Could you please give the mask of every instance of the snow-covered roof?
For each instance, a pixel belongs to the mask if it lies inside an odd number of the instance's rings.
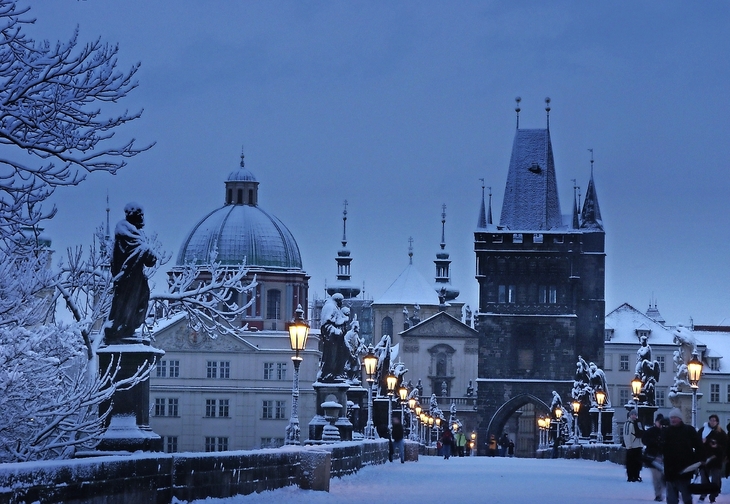
[[[547,230],[562,227],[562,219],[556,182],[554,162],[549,129],[518,129],[515,134],[503,202],[500,225],[512,230]]]
[[[674,337],[673,330],[658,323],[629,304],[625,303],[606,315],[605,322],[606,327],[614,330],[610,343],[614,344],[618,343],[639,344],[639,338],[636,330],[649,331],[648,339],[649,345],[657,345],[661,344],[674,345]]]
[[[708,365],[703,368],[703,373],[721,372],[726,373],[730,372],[730,331],[704,330],[694,330],[693,335],[698,342],[707,346],[705,354],[706,358],[724,358],[720,365],[719,371],[712,371]]]
[[[415,304],[436,306],[439,305],[439,298],[433,287],[417,270],[410,262],[403,271],[380,298],[373,302],[374,305],[389,305],[394,304],[411,305]]]

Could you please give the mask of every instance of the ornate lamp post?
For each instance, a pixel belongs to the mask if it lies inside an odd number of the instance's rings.
[[[470,456],[476,456],[476,436],[477,438],[476,432],[472,432],[470,438]]]
[[[643,384],[641,379],[637,374],[631,382],[631,387],[634,400],[638,405]]]
[[[605,403],[606,395],[604,391],[598,388],[595,393],[596,402],[598,406],[598,424],[597,443],[603,444],[602,423],[602,409]]]
[[[539,443],[538,448],[540,449],[544,448],[546,444],[545,439],[545,433],[547,420],[543,417],[539,417],[537,421],[539,430]]]
[[[693,352],[691,361],[687,364],[688,372],[688,380],[692,389],[692,426],[696,428],[697,404],[697,392],[702,371],[703,365],[699,359],[697,353]]]
[[[407,387],[403,384],[398,390],[400,400],[401,408],[401,424],[404,425],[404,415],[405,405],[407,401],[408,391]]]
[[[294,370],[292,396],[292,404],[290,420],[286,430],[286,435],[285,444],[290,445],[300,445],[300,430],[298,414],[299,382],[299,369],[302,359],[299,355],[299,352],[304,350],[309,331],[309,327],[303,318],[303,309],[299,304],[295,312],[295,319],[290,323],[288,328],[290,340],[290,345],[295,354],[292,358],[294,366]]]
[[[386,378],[387,391],[388,399],[388,423],[389,439],[392,440],[392,402],[397,382],[397,378],[394,374],[390,373]]]
[[[378,358],[374,355],[372,346],[370,346],[367,353],[363,358],[363,364],[365,368],[367,379],[369,385],[368,390],[368,415],[365,432],[365,437],[368,439],[375,439],[375,432],[373,424],[372,412],[373,408],[373,399],[372,394],[373,384],[375,380],[375,374],[377,370]]]
[[[574,444],[579,444],[578,423],[578,418],[581,405],[581,401],[575,400],[571,403],[572,405],[572,410],[574,417]]]
[[[429,432],[428,440],[428,444],[431,445],[433,441],[433,432],[434,422],[435,420],[433,416],[429,415],[428,418],[428,434]]]

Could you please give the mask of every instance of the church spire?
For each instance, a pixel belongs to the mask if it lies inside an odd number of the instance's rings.
[[[588,149],[591,153],[591,174],[588,186],[586,192],[581,217],[581,224],[579,228],[597,231],[604,231],[593,175],[593,167],[594,163],[593,156],[593,149]]]
[[[489,192],[488,194],[489,198],[488,211],[487,220],[487,224],[491,226],[493,224],[492,211],[492,194],[491,187],[492,186],[488,187]]]
[[[436,267],[435,290],[440,296],[443,295],[445,301],[449,301],[455,299],[460,292],[451,286],[449,253],[445,249],[446,245],[445,238],[446,205],[443,203],[441,216],[442,230],[440,250],[436,255],[436,259],[434,262]]]
[[[331,285],[326,287],[326,291],[330,295],[337,293],[341,294],[347,299],[356,297],[360,292],[360,288],[351,281],[351,275],[350,264],[352,260],[350,256],[350,251],[346,248],[347,242],[346,231],[347,211],[348,201],[344,199],[343,220],[343,225],[342,248],[338,251],[336,259],[337,267],[337,280]]]

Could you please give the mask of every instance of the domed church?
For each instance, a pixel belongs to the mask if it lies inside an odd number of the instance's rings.
[[[239,169],[230,173],[225,183],[225,203],[202,218],[183,241],[175,263],[180,267],[190,264],[202,266],[217,262],[224,266],[235,266],[246,262],[251,280],[255,274],[258,284],[253,294],[254,300],[241,321],[241,326],[248,324],[249,330],[284,330],[286,323],[292,319],[299,303],[306,311],[309,276],[303,271],[299,248],[291,232],[278,218],[258,206],[258,182],[250,170],[246,169],[243,154]],[[250,299],[239,299],[239,306],[247,303]]]

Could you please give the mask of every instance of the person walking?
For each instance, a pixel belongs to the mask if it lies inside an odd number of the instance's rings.
[[[509,441],[508,448],[508,457],[512,458],[514,455],[515,446],[514,442],[510,439]]]
[[[392,434],[393,456],[395,453],[396,448],[398,451],[401,463],[404,463],[405,459],[404,448],[404,431],[403,426],[400,422],[400,420],[396,415],[392,419],[392,429],[391,434]],[[391,463],[393,457],[391,455]]]
[[[451,454],[451,449],[453,445],[454,438],[449,428],[445,428],[443,432],[440,440],[442,444],[442,451],[444,459],[449,459]]]
[[[655,496],[655,501],[659,502],[663,500],[664,486],[665,486],[663,473],[660,468],[662,463],[661,446],[661,433],[663,426],[664,416],[660,413],[656,415],[655,421],[653,426],[645,430],[642,439],[645,449],[644,454],[648,462],[647,467],[650,471],[652,476],[652,480]]]
[[[677,408],[673,408],[669,414],[670,425],[662,430],[660,443],[664,466],[664,471],[666,486],[666,498],[667,504],[678,504],[681,493],[683,504],[692,504],[692,495],[690,489],[690,483],[692,476],[692,471],[684,471],[687,467],[701,460],[703,455],[703,448],[701,440],[694,427],[683,423],[681,411]]]
[[[488,456],[492,457],[496,456],[497,453],[497,449],[498,445],[497,440],[494,434],[490,434],[488,449]]]
[[[465,453],[466,437],[461,427],[455,434],[455,443],[457,451],[457,455],[460,457],[464,457]]]
[[[624,444],[626,448],[626,463],[627,481],[632,482],[642,481],[640,474],[642,462],[641,458],[643,445],[641,438],[643,433],[643,429],[641,425],[638,421],[638,411],[634,408],[628,414],[628,419],[624,425]]]
[[[509,439],[508,435],[505,431],[499,440],[498,445],[499,443],[499,453],[500,457],[505,457],[507,452],[507,450],[509,443]]]
[[[723,466],[726,458],[728,437],[724,430],[719,426],[719,418],[715,413],[708,417],[708,422],[704,424],[700,432],[704,449],[705,463],[700,472],[703,484],[707,484],[711,483],[717,486],[717,492],[709,493],[710,503],[715,502],[717,496],[720,492],[723,474]],[[699,500],[704,501],[707,494],[701,494]]]

